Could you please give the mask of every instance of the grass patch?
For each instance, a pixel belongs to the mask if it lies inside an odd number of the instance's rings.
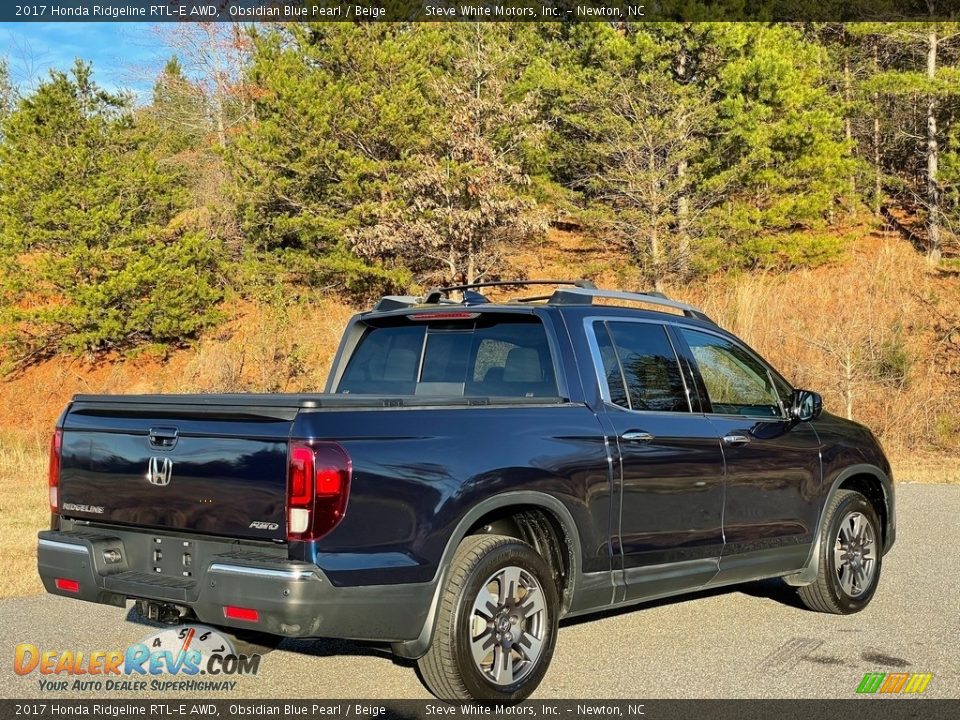
[[[934,456],[932,457],[915,457],[895,458],[891,460],[894,478],[898,482],[910,482],[940,484],[960,484],[960,459],[943,456]]]
[[[41,591],[42,587],[36,569],[36,536],[38,531],[49,526],[46,473],[47,458],[46,450],[31,442],[0,435],[0,566],[6,579],[0,586],[0,598],[30,595]]]

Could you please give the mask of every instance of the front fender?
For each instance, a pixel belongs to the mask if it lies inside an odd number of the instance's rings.
[[[886,510],[886,526],[884,530],[884,543],[883,554],[887,553],[894,543],[896,535],[895,506],[895,493],[892,480],[887,473],[875,465],[863,463],[848,466],[838,473],[830,484],[829,491],[824,494],[817,526],[816,539],[812,546],[804,569],[797,573],[784,577],[786,584],[797,587],[811,584],[817,580],[819,569],[822,528],[826,520],[826,511],[829,501],[847,480],[856,476],[870,476],[878,480],[883,491]]]

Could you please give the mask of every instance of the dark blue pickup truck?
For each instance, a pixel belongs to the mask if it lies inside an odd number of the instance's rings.
[[[439,698],[523,699],[538,686],[552,658],[559,619],[705,588],[783,576],[812,610],[849,614],[865,607],[876,590],[883,556],[895,540],[894,494],[889,465],[869,429],[822,412],[818,394],[794,388],[761,357],[696,309],[656,294],[608,292],[579,280],[525,301],[491,303],[472,286],[431,291],[425,298],[389,297],[348,324],[323,394],[255,395],[76,396],[63,413],[50,446],[50,530],[39,533],[38,568],[48,593],[122,607],[134,599],[151,618],[169,622],[201,622],[244,636],[345,638],[389,643],[398,656],[417,659],[425,682]]]

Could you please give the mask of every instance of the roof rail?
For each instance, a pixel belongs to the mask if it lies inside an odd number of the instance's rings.
[[[413,307],[424,304],[460,304],[455,301],[440,297],[432,298],[431,296],[421,297],[406,295],[404,296],[393,295],[381,297],[371,312],[385,312]]]
[[[712,319],[696,307],[671,299],[659,292],[626,292],[589,288],[582,288],[578,287],[571,289],[559,289],[548,299],[548,304],[555,305],[564,305],[593,304],[594,298],[600,298],[641,302],[682,311],[685,316],[714,324]]]
[[[533,285],[551,285],[570,286],[587,289],[597,289],[591,281],[583,279],[577,280],[525,280],[503,281],[493,281],[473,283],[435,288],[429,291],[427,297],[432,298],[436,292],[447,296],[450,292],[461,291],[466,291],[478,288],[495,287],[519,287]]]
[[[418,305],[426,305],[458,302],[449,299],[449,293],[458,291],[463,293],[463,304],[482,304],[490,301],[480,293],[475,291],[476,288],[495,287],[518,287],[530,285],[566,285],[581,288],[592,288],[596,287],[591,281],[580,279],[578,280],[528,280],[480,282],[460,285],[431,288],[421,297],[406,295],[402,296],[394,295],[382,297],[372,311],[377,312],[384,312],[401,309]]]

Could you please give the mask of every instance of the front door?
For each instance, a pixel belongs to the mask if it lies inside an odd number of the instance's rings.
[[[721,334],[679,327],[681,351],[693,358],[695,380],[710,402],[706,413],[721,439],[725,462],[726,491],[723,528],[726,541],[717,582],[752,579],[797,570],[805,564],[816,531],[819,509],[821,473],[818,436],[811,424],[789,419],[786,407],[791,399],[779,397],[790,389],[759,358],[740,344]],[[784,385],[783,392],[778,392],[777,384]]]
[[[613,319],[592,321],[592,335],[603,371],[601,389],[606,403],[603,421],[617,442],[620,471],[619,507],[614,506],[613,531],[621,559],[625,600],[659,596],[702,586],[716,575],[723,545],[722,521],[723,503],[723,456],[716,430],[707,418],[694,410],[691,393],[666,328],[662,323]]]

